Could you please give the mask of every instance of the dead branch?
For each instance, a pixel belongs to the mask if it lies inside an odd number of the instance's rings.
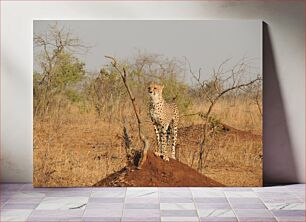
[[[207,118],[211,112],[213,107],[220,98],[227,93],[229,93],[231,91],[243,88],[243,87],[247,87],[253,84],[258,81],[261,81],[261,78],[257,77],[257,78],[247,83],[236,85],[225,90],[224,90],[217,95],[213,100],[211,103],[211,104],[205,115],[206,115]]]
[[[262,116],[263,115],[261,106],[259,101],[261,97],[260,96],[258,92],[257,91],[255,98],[255,102],[259,112],[260,116]]]
[[[136,105],[135,98],[133,95],[127,82],[127,73],[125,67],[120,68],[115,58],[111,56],[106,56],[104,57],[111,60],[112,67],[113,66],[115,69],[120,75],[123,81],[125,87],[127,91],[132,104],[135,116],[137,120],[138,126],[138,135],[143,144],[142,155],[137,167],[140,168],[146,160],[147,158],[147,152],[149,147],[149,143],[146,137],[143,133],[142,131],[141,122],[137,109]]]

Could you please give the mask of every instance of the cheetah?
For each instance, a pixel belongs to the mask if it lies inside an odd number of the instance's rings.
[[[150,83],[148,87],[149,99],[150,97],[149,104],[149,110],[150,116],[154,126],[158,144],[159,149],[158,152],[155,152],[155,155],[162,157],[162,160],[169,161],[169,157],[167,153],[167,147],[170,143],[170,137],[172,133],[171,159],[175,159],[175,149],[177,138],[177,130],[179,118],[179,114],[178,109],[175,103],[167,103],[162,96],[162,92],[164,87],[163,85],[159,85],[155,83]]]

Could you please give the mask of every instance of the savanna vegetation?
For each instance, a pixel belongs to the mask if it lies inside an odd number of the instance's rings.
[[[150,142],[149,150],[154,150],[156,146],[155,135],[148,113],[147,83],[153,80],[164,85],[164,98],[169,101],[176,100],[180,113],[177,151],[179,160],[200,172],[226,185],[254,186],[262,184],[262,86],[261,73],[256,73],[251,59],[244,58],[237,61],[234,66],[229,65],[232,60],[226,60],[209,73],[202,73],[201,69],[195,71],[187,58],[168,58],[162,55],[150,54],[141,52],[128,58],[117,58],[113,60],[107,57],[109,62],[96,73],[89,73],[78,55],[87,53],[91,49],[71,33],[56,26],[51,26],[47,34],[35,34],[34,41],[36,52],[35,59],[39,67],[34,73],[33,82],[34,104],[34,186],[90,186],[126,165],[126,146],[123,129],[128,130],[130,138],[136,147],[142,147],[142,142],[139,136],[139,125],[135,116],[136,111],[141,121],[142,132]],[[126,84],[135,98],[132,103]]]

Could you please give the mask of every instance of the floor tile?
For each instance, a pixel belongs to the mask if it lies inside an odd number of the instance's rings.
[[[259,204],[264,203],[260,200],[262,199],[249,197],[241,198],[241,197],[239,198],[229,197],[228,200],[230,204]]]
[[[89,191],[53,191],[47,192],[44,194],[48,197],[73,197],[77,196],[82,197],[89,197],[91,193],[91,191],[87,190]]]
[[[305,192],[306,186],[305,184],[291,184],[283,186],[284,187],[285,187],[290,190],[304,190]]]
[[[160,217],[160,210],[158,209],[124,209],[123,212],[123,217],[135,217],[139,218],[154,217]]]
[[[158,187],[158,191],[161,192],[161,191],[165,192],[169,191],[170,192],[176,191],[174,192],[191,192],[191,189],[193,188],[187,187]]]
[[[72,192],[79,191],[90,191],[94,188],[92,187],[33,187],[33,185],[31,184],[25,184],[21,187],[20,191],[24,191],[39,192],[43,193],[46,192],[63,192],[74,191]]]
[[[121,222],[121,217],[85,217],[81,218],[84,219],[81,221],[88,222]]]
[[[2,209],[35,209],[38,205],[39,204],[26,203],[28,204],[20,203],[8,203],[4,205]]]
[[[2,202],[0,202],[0,207],[1,209],[5,206],[5,202],[0,201]]]
[[[223,202],[225,203],[197,203],[195,204],[197,209],[231,209],[231,207],[229,203],[227,202]]]
[[[33,184],[29,183],[27,184],[22,184],[22,186],[20,190],[24,191],[28,190],[26,191],[33,190],[34,189]]]
[[[124,198],[98,198],[90,197],[88,201],[90,203],[122,203],[124,202]]]
[[[235,217],[201,217],[200,220],[202,222],[238,222],[237,218]]]
[[[10,197],[5,196],[7,197],[5,197],[1,196],[0,198],[1,206],[5,204],[10,198]]]
[[[178,198],[172,197],[162,197],[161,195],[160,199],[160,203],[193,203],[193,198],[189,197],[176,197]]]
[[[7,202],[7,203],[18,204],[18,203],[23,204],[37,204],[41,202],[44,198],[45,197],[28,197],[30,198],[22,197],[14,197],[10,198]]]
[[[122,215],[123,210],[121,209],[86,209],[84,213],[84,217],[107,217],[105,218],[112,217],[121,217]]]
[[[92,202],[88,202],[90,203],[87,203],[86,209],[123,209],[124,204],[122,203],[102,203],[98,202],[94,203]]]
[[[124,206],[125,209],[160,209],[160,204],[156,203],[126,203]]]
[[[271,192],[259,192],[258,195],[263,202],[271,203],[275,203],[279,202],[280,203],[284,202],[289,203],[299,202],[302,200],[300,200],[293,194],[289,192],[285,193]]]
[[[160,189],[159,190],[159,195],[162,197],[192,197],[192,193],[191,193],[190,189],[182,188],[162,188]]]
[[[267,209],[266,205],[261,201],[257,198],[229,198],[229,202],[231,207],[234,209]],[[241,200],[238,200],[239,199]],[[245,200],[246,199],[248,200]]]
[[[142,222],[157,222],[161,221],[160,217],[122,217],[122,218],[121,222],[139,222],[137,221]]]
[[[3,190],[5,191],[0,191],[0,195],[1,199],[3,197],[11,197],[20,191],[7,191]]]
[[[1,192],[6,191],[17,191],[21,189],[21,187],[25,184],[0,184],[0,188]]]
[[[305,210],[305,203],[267,203],[265,204],[269,210]]]
[[[304,202],[300,199],[296,198],[288,198],[276,197],[272,197],[270,198],[261,198],[264,203],[293,203]]]
[[[144,204],[149,203],[153,203],[157,204],[159,203],[159,199],[157,198],[126,198],[125,201],[125,203],[142,203]]]
[[[277,217],[304,217],[305,219],[305,210],[272,210],[272,213]]]
[[[270,218],[258,217],[260,218],[256,217],[242,217],[238,219],[239,221],[240,222],[276,222],[278,221],[274,218]]]
[[[161,221],[164,222],[198,222],[199,220],[199,218],[197,217],[161,217]]]
[[[1,221],[25,221],[28,217],[31,214],[32,210],[28,209],[1,209]]]
[[[234,209],[234,211],[236,215],[239,219],[242,218],[250,217],[251,218],[273,218],[273,216],[271,212],[269,210],[265,209]]]
[[[34,221],[41,222],[64,222],[68,221],[73,222],[71,221],[75,222],[79,222],[82,221],[83,218],[81,217],[72,217],[74,216],[70,217],[71,216],[63,217],[32,217],[30,216],[26,221],[30,222]]]
[[[219,188],[222,189],[224,191],[230,191],[245,192],[253,192],[253,188],[249,187],[223,187]]]
[[[148,198],[158,198],[158,192],[157,188],[153,188],[153,187],[151,188],[127,188],[126,194],[126,198],[143,198],[141,197]]]
[[[226,191],[224,192],[226,196],[226,197],[230,198],[232,197],[236,197],[240,198],[238,197],[247,198],[252,197],[256,198],[257,196],[258,195],[254,192],[250,191],[246,192],[236,191]]]
[[[198,212],[200,217],[206,217],[204,218],[211,217],[235,217],[235,215],[233,211],[234,210],[228,209],[210,209],[206,208],[208,209],[199,209]]]
[[[92,192],[91,197],[96,197],[113,198],[124,198],[125,196],[126,190],[124,189],[117,189],[111,190],[107,189],[109,190],[104,190],[94,191]]]
[[[272,192],[285,193],[289,191],[287,187],[288,186],[272,186],[268,187],[259,187],[253,188],[253,191],[258,192]]]
[[[34,209],[36,210],[33,210],[30,216],[30,218],[51,218],[67,218],[78,217],[82,217],[84,210],[80,209],[70,210],[40,210]]]
[[[279,222],[304,222],[306,221],[305,217],[278,217],[277,220]]]
[[[161,210],[161,216],[164,217],[197,217],[197,211],[195,210]]]
[[[126,193],[127,188],[125,187],[92,187],[92,192],[101,191],[115,192],[118,191],[118,192],[121,191],[125,191]]]
[[[195,197],[194,200],[196,203],[228,203],[228,200],[224,197],[207,197],[209,198],[203,197]]]
[[[191,188],[192,193],[194,197],[225,197],[224,191],[220,189],[206,188]]]
[[[160,203],[160,209],[163,210],[195,210],[196,208],[195,209],[195,204],[193,203]]]
[[[147,187],[141,188],[100,187],[54,188],[33,188],[31,184],[1,184],[1,220],[8,221],[62,221],[146,221],[220,221],[237,221],[236,215],[239,219],[239,222],[277,222],[296,222],[305,221],[305,185],[296,185],[254,188],[227,187],[215,188],[190,188],[186,187],[178,188],[172,188],[168,187],[164,188]]]
[[[260,203],[262,204],[233,204],[235,205],[231,204],[231,206],[234,210],[235,209],[267,209],[267,208],[264,204]]]
[[[33,191],[27,192],[29,191],[19,191],[15,193],[12,196],[12,198],[40,198],[45,197],[45,193],[42,193]]]
[[[85,209],[85,207],[88,201],[88,197],[81,197],[75,196],[77,197],[48,197],[44,198],[40,204],[38,205],[36,209],[39,210],[61,210],[80,209]]]
[[[299,199],[304,202],[305,202],[305,191],[297,191],[293,192],[290,192],[297,197]]]

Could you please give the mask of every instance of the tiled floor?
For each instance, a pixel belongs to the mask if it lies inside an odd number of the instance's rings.
[[[244,221],[248,222],[255,221],[268,222],[277,221],[284,222],[305,221],[305,185],[294,185],[259,188],[33,188],[31,184],[1,184],[1,221],[113,221],[186,221],[190,222],[195,221]]]

